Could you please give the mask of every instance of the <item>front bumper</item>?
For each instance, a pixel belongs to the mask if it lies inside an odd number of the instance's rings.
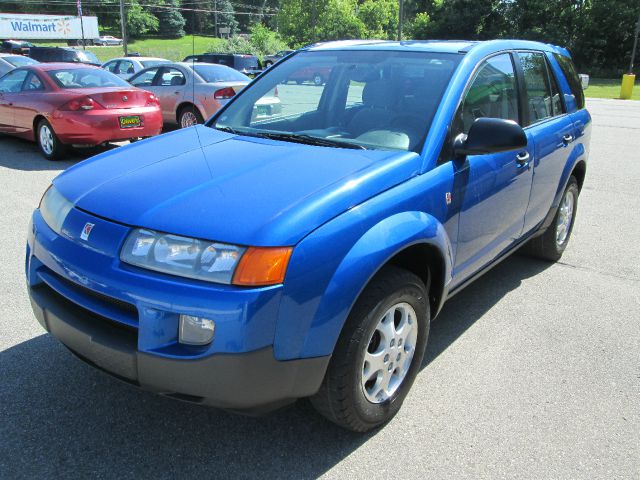
[[[43,327],[83,360],[121,379],[146,389],[180,399],[232,410],[258,413],[276,408],[297,398],[313,395],[320,386],[329,360],[329,356],[282,361],[275,359],[272,346],[280,289],[240,289],[211,285],[144,272],[121,265],[116,254],[128,228],[72,209],[62,229],[69,235],[89,220],[95,224],[89,242],[81,243],[74,236],[57,235],[48,228],[37,210],[34,214],[28,242],[26,267],[30,299],[36,317]],[[208,347],[190,347],[177,342],[177,321],[180,312],[217,319],[216,336]]]

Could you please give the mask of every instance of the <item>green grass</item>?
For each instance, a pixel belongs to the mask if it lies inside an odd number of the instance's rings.
[[[601,98],[616,99],[620,98],[621,79],[607,79],[591,78],[590,81],[589,86],[585,91],[586,98]],[[640,81],[636,78],[636,84],[633,90],[632,99],[635,100],[640,100]]]
[[[155,38],[131,41],[128,46],[129,52],[138,52],[143,56],[151,56],[165,58],[174,61],[181,61],[188,55],[216,50],[216,44],[224,42],[223,40],[209,37],[189,35],[179,39],[165,39]],[[124,52],[122,46],[110,46],[108,47],[87,47],[87,49],[93,52],[103,62],[116,57],[123,56]],[[36,42],[41,45],[54,46],[66,46],[66,42]]]

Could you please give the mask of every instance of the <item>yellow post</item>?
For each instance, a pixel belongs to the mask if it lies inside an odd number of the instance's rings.
[[[620,99],[631,99],[635,80],[635,74],[624,74],[622,79],[621,88]]]

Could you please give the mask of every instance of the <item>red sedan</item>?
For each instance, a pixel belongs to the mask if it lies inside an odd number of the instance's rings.
[[[153,94],[134,87],[110,72],[92,66],[63,63],[43,63],[15,69],[0,78],[0,132],[36,141],[43,155],[51,161],[62,157],[66,146],[93,146],[112,141],[130,140],[160,134],[163,125],[161,109],[158,100]]]

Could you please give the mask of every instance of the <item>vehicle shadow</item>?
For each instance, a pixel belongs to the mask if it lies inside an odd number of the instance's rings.
[[[84,160],[99,153],[113,149],[120,145],[114,144],[110,144],[104,147],[82,148],[70,148],[65,156],[64,160],[52,161],[46,160],[40,153],[36,144],[33,142],[0,134],[0,167],[4,167],[16,170],[29,171],[52,171],[63,170],[74,164]]]
[[[7,478],[91,477],[146,478],[237,478],[272,477],[314,478],[324,473],[372,438],[377,432],[360,435],[344,431],[316,415],[306,400],[265,417],[254,418],[239,416],[162,397],[135,389],[87,366],[77,360],[49,335],[42,335],[0,352],[0,476]],[[547,264],[521,257],[514,257],[507,260],[479,282],[453,298],[433,326],[425,366],[439,355],[501,298],[520,284],[522,280],[543,270]]]

